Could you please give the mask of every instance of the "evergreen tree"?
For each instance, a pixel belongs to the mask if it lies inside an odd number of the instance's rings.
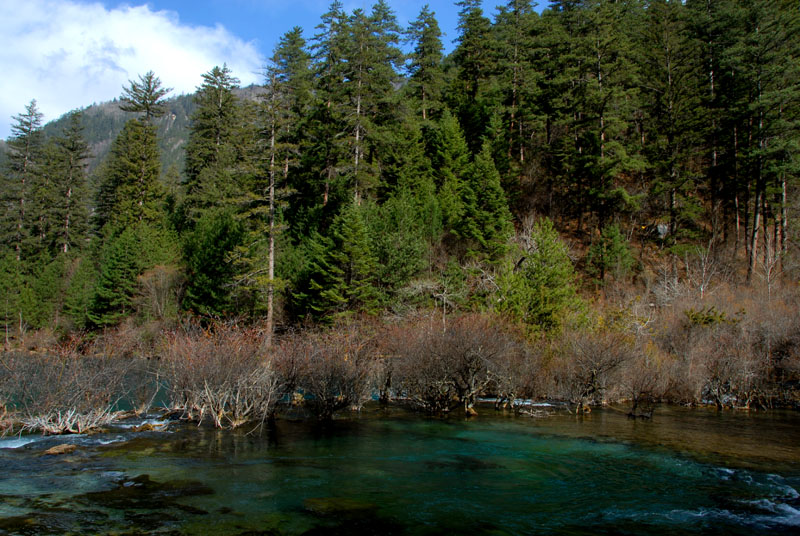
[[[630,136],[638,102],[637,89],[638,79],[632,55],[635,48],[630,41],[639,25],[641,12],[635,1],[605,2],[598,0],[585,0],[580,2],[560,3],[561,19],[568,44],[562,51],[564,78],[561,88],[565,91],[564,124],[570,135],[564,138],[561,172],[568,195],[576,201],[580,228],[583,224],[584,209],[588,207],[595,217],[598,229],[617,213],[636,210],[639,206],[626,185],[626,178],[644,171],[645,162],[640,153],[639,138]]]
[[[120,102],[120,108],[124,111],[144,114],[144,123],[151,123],[153,119],[157,118],[164,114],[165,110],[163,99],[173,88],[163,88],[160,79],[155,75],[153,71],[149,71],[143,75],[139,75],[139,82],[129,80],[129,86],[123,88],[123,92]]]
[[[335,219],[328,238],[317,233],[311,237],[307,246],[309,260],[306,269],[299,279],[300,283],[294,295],[297,311],[301,316],[308,315],[328,322],[339,316],[354,312],[376,312],[382,296],[376,285],[377,261],[371,249],[368,231],[363,215],[363,208],[353,203]]]
[[[797,110],[800,105],[800,69],[796,61],[800,47],[796,36],[800,28],[800,14],[792,2],[774,1],[765,2],[747,1],[738,4],[741,28],[740,36],[727,51],[725,66],[737,74],[737,80],[741,83],[746,106],[740,131],[747,134],[748,142],[743,151],[741,164],[747,169],[746,202],[749,207],[749,226],[747,230],[748,280],[752,277],[758,255],[763,252],[765,261],[785,247],[787,219],[786,204],[787,181],[797,176],[797,164],[794,155],[800,142],[800,125]]]
[[[116,325],[126,317],[136,313],[136,299],[140,292],[139,276],[147,270],[157,265],[171,266],[176,264],[179,256],[177,236],[156,225],[143,222],[130,224],[117,233],[106,230],[106,236],[98,253],[99,265],[92,297],[86,315],[89,325],[100,328]],[[87,266],[86,278],[69,291],[72,310],[77,312],[83,304],[85,286],[91,272]]]
[[[414,49],[411,55],[407,70],[409,76],[408,83],[408,92],[416,102],[423,120],[429,119],[431,113],[438,113],[442,106],[442,94],[444,82],[443,61],[443,46],[441,40],[441,32],[434,13],[430,11],[429,5],[425,4],[420,12],[416,20],[411,23],[407,32],[407,42],[414,44]]]
[[[504,255],[508,241],[513,231],[512,219],[505,194],[500,183],[500,176],[494,164],[491,154],[491,148],[488,143],[484,143],[483,149],[475,158],[468,173],[464,191],[465,214],[461,224],[463,231],[459,231],[463,238],[475,240],[480,247],[479,251],[486,254],[492,259],[499,259]]]
[[[647,11],[647,19],[642,46],[642,77],[649,82],[645,86],[647,116],[646,129],[648,135],[645,150],[654,175],[651,185],[653,197],[662,197],[669,220],[670,234],[675,234],[679,224],[693,226],[698,215],[697,204],[693,197],[696,187],[694,165],[702,140],[701,136],[705,119],[700,110],[698,49],[688,30],[687,11],[681,2],[660,0],[649,3]]]
[[[373,205],[367,208],[366,222],[368,226],[371,242],[371,249],[376,257],[378,273],[376,279],[376,284],[390,292],[398,290],[420,272],[426,265],[427,246],[422,208],[409,190],[401,188],[381,206]]]
[[[499,8],[492,36],[494,46],[496,86],[501,95],[499,105],[494,108],[502,110],[504,132],[502,138],[506,151],[503,156],[508,159],[513,158],[520,165],[525,162],[526,138],[530,137],[537,112],[533,106],[538,96],[540,80],[542,76],[537,70],[541,59],[537,56],[546,52],[538,50],[536,39],[538,17],[534,11],[531,0],[510,0],[506,5]],[[498,161],[498,151],[495,146],[493,153]]]
[[[120,229],[126,226],[141,222],[162,223],[164,218],[163,205],[164,192],[159,180],[161,166],[156,137],[156,130],[153,125],[133,118],[127,122],[122,131],[112,144],[96,200],[95,225],[99,229],[108,224]]]
[[[73,327],[82,330],[90,326],[89,314],[95,291],[96,280],[98,275],[96,266],[92,259],[92,255],[88,254],[73,261],[70,275],[65,285],[63,308],[63,313],[72,323]]]
[[[341,90],[344,100],[340,102],[341,113],[352,150],[352,164],[347,170],[352,182],[354,200],[358,203],[364,194],[369,193],[379,184],[375,163],[367,160],[368,150],[377,129],[376,121],[383,108],[389,104],[397,77],[396,71],[402,58],[402,54],[397,47],[399,31],[394,14],[384,0],[378,0],[369,16],[357,9],[350,18],[349,28],[350,35],[344,57],[347,66]]]
[[[457,39],[458,45],[452,55],[453,62],[456,68],[456,76],[451,85],[451,108],[457,111],[460,123],[465,133],[472,153],[480,152],[482,137],[491,114],[487,109],[487,104],[484,99],[492,69],[491,38],[491,22],[485,17],[481,8],[481,0],[463,0],[455,3],[460,7],[458,28],[460,33]]]
[[[76,248],[80,248],[85,244],[88,234],[87,177],[86,170],[87,160],[90,155],[89,147],[84,137],[80,112],[72,112],[69,117],[69,122],[65,131],[55,142],[58,149],[57,155],[58,177],[56,183],[56,202],[54,218],[58,226],[58,234],[57,247],[60,252],[67,253]]]
[[[118,235],[107,240],[100,252],[100,266],[96,284],[87,315],[87,320],[95,327],[113,326],[134,312],[134,298],[137,288],[137,277],[141,270],[140,254],[142,245],[138,240],[133,226],[126,228]]]
[[[239,80],[232,76],[231,70],[224,65],[203,74],[203,84],[199,87],[194,99],[197,107],[191,118],[191,123],[186,151],[185,169],[186,177],[186,198],[182,211],[189,224],[195,222],[204,210],[219,204],[224,199],[229,199],[236,195],[230,191],[233,182],[232,169],[240,158],[236,138],[239,133],[238,126],[242,119],[239,115],[239,102],[233,91],[239,86]]]
[[[507,313],[527,324],[533,329],[548,332],[556,332],[562,327],[570,315],[580,311],[583,305],[576,291],[576,275],[565,245],[559,238],[550,219],[544,219],[536,222],[521,258],[516,264],[509,264],[499,277],[499,311]]]
[[[463,196],[464,182],[468,168],[470,156],[466,141],[457,119],[446,109],[438,125],[438,129],[430,130],[428,144],[437,185],[439,202],[442,213],[443,224],[446,231],[454,232],[461,224],[465,212]]]
[[[24,317],[22,312],[25,292],[25,283],[20,268],[20,264],[13,249],[0,258],[0,319],[3,323],[4,339],[4,348],[7,348],[11,336],[16,332],[21,332],[23,328]]]
[[[230,296],[235,269],[231,256],[236,247],[240,245],[243,235],[243,226],[228,212],[207,212],[201,218],[194,229],[187,237],[184,244],[184,256],[187,267],[187,284],[183,304],[185,308],[203,316],[220,317],[231,313],[231,305]]]
[[[610,273],[615,279],[625,278],[633,268],[635,261],[630,251],[628,241],[621,232],[618,224],[609,224],[603,228],[599,239],[594,242],[589,250],[586,261],[588,274],[597,277],[597,283],[601,285],[605,282],[606,274]]]
[[[25,112],[14,117],[14,122],[11,126],[12,135],[8,142],[8,168],[5,178],[6,182],[2,196],[4,212],[3,225],[3,242],[13,248],[18,261],[22,259],[24,245],[30,233],[30,216],[28,208],[32,186],[40,169],[43,140],[41,131],[43,114],[39,112],[36,101],[32,100],[26,107]]]

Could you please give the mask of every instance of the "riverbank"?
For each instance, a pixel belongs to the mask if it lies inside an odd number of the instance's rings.
[[[286,412],[320,421],[332,420],[336,414],[357,410],[372,399],[434,415],[471,415],[479,398],[494,398],[496,409],[528,413],[529,407],[519,401],[559,401],[573,413],[586,413],[597,407],[624,403],[631,418],[650,418],[658,403],[693,406],[711,405],[719,409],[771,409],[800,407],[800,330],[795,330],[799,316],[787,316],[797,304],[775,298],[764,317],[743,312],[732,316],[712,305],[700,310],[686,306],[680,315],[645,318],[633,307],[557,335],[539,336],[500,316],[484,313],[417,316],[400,320],[354,319],[326,328],[307,329],[270,338],[259,326],[187,323],[147,335],[127,325],[90,339],[71,338],[45,351],[3,353],[0,357],[0,404],[5,432],[81,433],[110,424],[121,409],[142,414],[160,406],[190,422],[207,422],[218,428],[259,427]]]

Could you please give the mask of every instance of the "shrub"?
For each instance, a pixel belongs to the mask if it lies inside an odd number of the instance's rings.
[[[171,408],[182,413],[184,418],[200,422],[206,417],[210,418],[216,428],[235,428],[250,422],[258,422],[259,426],[272,417],[281,392],[280,377],[273,364],[273,359],[262,351],[262,341],[255,330],[244,330],[235,326],[217,325],[207,329],[190,326],[181,331],[175,331],[166,335],[163,361],[161,372],[167,383],[169,390]]]
[[[132,361],[116,358],[81,356],[72,353],[64,355],[46,354],[7,354],[3,356],[0,377],[0,399],[11,404],[24,430],[36,431],[48,434],[83,433],[113,421],[116,416],[116,404],[126,396],[125,378],[132,366]]]
[[[509,373],[501,363],[517,349],[516,341],[500,324],[498,320],[485,315],[468,314],[449,319],[446,325],[427,319],[418,320],[394,327],[386,336],[387,351],[391,357],[394,395],[409,402],[412,406],[433,414],[447,413],[460,407],[467,413],[471,413],[477,397],[486,392],[495,378],[503,378],[500,382],[494,381],[497,389],[501,384],[506,396],[516,396],[517,387],[508,382]]]
[[[369,399],[373,391],[372,381],[376,363],[375,338],[370,335],[368,326],[354,322],[347,324],[341,324],[329,330],[297,334],[283,344],[280,359],[283,363],[280,367],[286,376],[296,378],[296,390],[301,395],[304,407],[319,420],[326,421],[331,420],[336,412],[346,409],[360,409],[365,401]]]

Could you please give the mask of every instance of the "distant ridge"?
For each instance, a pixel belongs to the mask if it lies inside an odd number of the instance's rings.
[[[182,172],[185,156],[185,147],[187,143],[191,116],[195,109],[194,94],[173,96],[165,101],[167,112],[157,120],[159,148],[161,152],[163,171],[174,165]],[[84,135],[90,147],[92,155],[89,161],[89,169],[90,173],[96,170],[108,154],[113,141],[121,131],[125,123],[132,116],[119,108],[119,101],[115,100],[92,104],[81,109],[83,116]],[[47,123],[43,129],[45,136],[49,137],[59,135],[67,125],[69,113]],[[242,99],[251,100],[257,99],[260,89],[258,85],[237,89],[236,94]],[[0,163],[4,162],[7,144],[5,140],[0,140]]]

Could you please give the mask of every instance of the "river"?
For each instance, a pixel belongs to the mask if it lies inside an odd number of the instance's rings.
[[[660,407],[651,421],[629,420],[622,411],[609,408],[579,418],[563,411],[539,419],[498,415],[486,407],[473,419],[434,419],[393,409],[388,413],[375,409],[322,426],[303,421],[280,420],[272,431],[259,434],[215,430],[172,422],[163,430],[136,432],[131,421],[98,435],[59,437],[26,436],[0,439],[0,534],[288,534],[428,535],[583,534],[800,534],[800,414],[793,412],[742,413]],[[66,442],[78,448],[64,455],[44,455],[45,450]]]

